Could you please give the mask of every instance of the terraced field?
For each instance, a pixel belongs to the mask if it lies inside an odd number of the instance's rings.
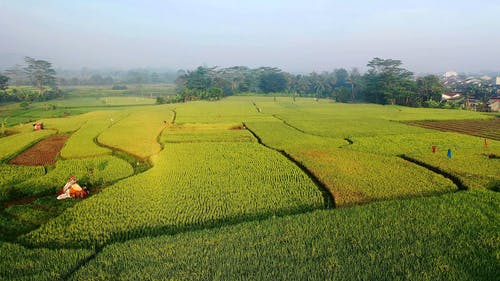
[[[147,106],[148,100],[109,98],[110,109],[96,111],[89,107],[72,110],[91,110],[81,115],[63,118],[42,119],[49,130],[34,132],[19,127],[18,134],[0,138],[0,155],[4,162],[41,140],[56,133],[68,133],[70,137],[53,165],[25,167],[1,163],[0,169],[0,279],[73,280],[149,280],[153,279],[184,280],[330,280],[494,280],[498,274],[500,243],[500,198],[497,192],[500,184],[500,142],[491,137],[484,145],[484,138],[427,129],[402,123],[412,120],[417,123],[426,120],[469,120],[475,123],[490,117],[475,112],[408,108],[392,106],[339,104],[326,100],[279,97],[246,96],[227,98],[221,101]],[[91,187],[91,197],[57,201],[55,195],[70,174],[76,175],[80,183]],[[495,132],[495,125],[485,133]]]

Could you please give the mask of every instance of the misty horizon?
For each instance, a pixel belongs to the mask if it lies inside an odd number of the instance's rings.
[[[0,3],[0,22],[4,28],[0,30],[0,63],[2,67],[10,66],[9,57],[29,56],[50,61],[55,68],[77,70],[84,68],[95,69],[136,69],[145,68],[179,70],[189,70],[201,65],[225,67],[242,66],[253,68],[264,66],[278,67],[286,72],[299,73],[330,71],[337,68],[366,70],[366,64],[375,57],[401,60],[405,68],[415,73],[441,73],[452,70],[465,73],[496,72],[500,70],[500,38],[494,33],[499,23],[496,19],[500,13],[500,3],[484,0],[470,4],[464,1],[419,1],[415,3],[403,3],[393,0],[376,3],[329,1],[264,1],[240,2],[222,0],[211,3],[200,1],[184,1],[180,3],[169,1],[4,1]]]

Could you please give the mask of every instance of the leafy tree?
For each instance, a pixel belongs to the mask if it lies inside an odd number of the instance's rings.
[[[419,106],[429,101],[435,101],[439,102],[442,98],[442,94],[444,94],[445,90],[444,86],[440,80],[436,75],[428,75],[426,76],[417,78],[416,82],[417,92],[418,94],[416,102]]]
[[[5,76],[0,74],[0,102],[6,101],[8,100],[8,96],[6,92],[8,85],[9,77]]]
[[[186,87],[192,90],[199,91],[200,93],[205,92],[211,87],[213,83],[213,79],[214,75],[213,72],[215,68],[211,68],[200,66],[195,70],[189,72],[185,75],[186,79]]]
[[[359,99],[364,99],[364,93],[363,91],[364,87],[364,83],[363,76],[362,76],[357,68],[353,68],[350,72],[346,82],[350,84],[351,90],[351,101],[353,102]]]
[[[320,74],[314,72],[309,75],[308,83],[309,81],[309,93],[314,94],[315,98],[333,96],[333,90],[335,86],[336,82],[335,76],[327,72],[324,72]]]
[[[336,87],[334,91],[334,96],[336,101],[339,102],[343,102],[345,103],[351,100],[352,99],[352,95],[351,88],[350,86],[346,87],[347,86],[342,86],[340,87]]]
[[[56,87],[55,71],[52,67],[52,64],[44,60],[37,60],[33,58],[29,57],[25,57],[25,61],[27,65],[24,69],[27,76],[30,80],[33,85],[38,88],[38,96],[42,98],[44,91],[44,86]]]
[[[160,83],[161,81],[160,76],[157,74],[159,73],[153,72],[151,75],[150,81],[153,83]]]
[[[259,86],[260,90],[266,94],[271,93],[283,92],[287,88],[288,82],[284,75],[281,71],[273,71],[271,72],[267,72],[263,73],[260,77]]]
[[[92,85],[102,85],[104,84],[104,80],[101,75],[97,74],[94,74],[89,78],[88,83]]]
[[[400,60],[374,58],[366,65],[370,68],[364,77],[366,84],[366,96],[367,101],[382,104],[392,104],[396,103],[406,105],[408,105],[409,98],[413,92],[414,83],[412,79],[413,73],[401,67],[402,64]]]
[[[4,91],[3,92],[7,89],[9,79],[10,78],[4,75],[0,74],[0,91]]]
[[[21,65],[16,64],[5,71],[5,75],[9,77],[11,85],[20,86],[18,85],[28,84],[27,78],[24,69]]]
[[[156,104],[165,104],[166,102],[166,101],[165,97],[161,96],[157,96],[156,99]]]
[[[339,86],[344,86],[345,83],[346,85],[349,75],[349,73],[343,68],[338,69],[334,70],[334,75],[336,79],[336,85]]]

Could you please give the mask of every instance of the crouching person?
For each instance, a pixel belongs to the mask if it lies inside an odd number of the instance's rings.
[[[60,200],[68,198],[81,198],[85,197],[88,193],[86,189],[84,189],[76,182],[76,178],[75,176],[71,176],[66,184],[63,188],[58,194],[57,199]]]

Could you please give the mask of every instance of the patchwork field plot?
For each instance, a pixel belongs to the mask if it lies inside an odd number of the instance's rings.
[[[108,154],[111,154],[112,150],[98,145],[95,140],[98,136],[102,132],[113,125],[114,123],[119,121],[129,114],[125,111],[108,111],[106,112],[100,112],[100,114],[96,114],[74,133],[73,133],[61,152],[61,156],[64,158],[74,158],[89,157]]]
[[[64,145],[69,136],[65,135],[56,135],[43,140],[34,145],[34,146],[18,155],[14,158],[9,161],[9,164],[23,165],[30,166],[42,166],[51,165],[55,164],[57,156]]]
[[[448,132],[454,132],[476,136],[485,138],[489,138],[495,140],[500,141],[500,118],[497,118],[489,120],[464,120],[442,121],[418,121],[408,122],[408,124],[430,129],[433,129]]]
[[[108,105],[114,106],[141,105],[151,105],[155,104],[156,100],[156,99],[152,98],[138,97],[104,97],[99,99],[103,104]]]
[[[340,148],[347,145],[346,140],[323,138],[304,134],[278,121],[271,121],[267,122],[253,122],[247,123],[248,127],[259,135],[263,143],[272,147],[284,150],[307,167],[311,171],[322,181],[334,196],[337,206],[346,206],[378,200],[413,196],[434,195],[453,191],[458,189],[451,181],[440,175],[402,159],[370,153],[352,151]]]
[[[57,162],[54,168],[42,177],[35,177],[15,185],[14,189],[26,196],[33,196],[53,194],[57,193],[64,185],[70,175],[74,175],[82,185],[88,185],[88,187],[103,185],[129,176],[133,174],[133,169],[128,162],[112,156],[101,156],[103,157],[66,160]]]
[[[452,174],[459,178],[467,187],[474,188],[483,188],[491,182],[500,179],[500,162],[498,158],[490,157],[492,155],[500,155],[500,142],[492,140],[488,141],[488,146],[484,146],[484,139],[455,133],[438,133],[433,132],[424,134],[404,134],[396,136],[385,136],[353,138],[353,144],[345,148],[359,151],[377,153],[396,156],[403,155],[422,162]],[[435,147],[435,152],[432,152],[432,147]],[[474,162],[474,166],[469,164]],[[450,149],[450,155],[447,154]]]
[[[13,190],[13,186],[17,183],[22,182],[31,178],[37,178],[43,176],[45,172],[44,168],[40,166],[26,166],[14,165],[0,164],[0,174],[2,175],[0,178],[0,202],[7,201],[10,197],[9,193]]]
[[[162,135],[161,142],[168,143],[197,142],[253,142],[257,141],[243,126],[242,124],[232,123],[227,124],[223,123],[213,124],[190,123],[179,125],[175,125],[170,128]]]
[[[105,280],[116,278],[123,280],[148,280],[152,279],[193,280],[238,280],[242,278],[252,280],[355,280],[495,280],[498,275],[498,259],[494,253],[500,251],[500,229],[498,224],[500,209],[498,193],[473,192],[448,195],[441,197],[382,202],[366,206],[346,209],[321,211],[263,221],[241,224],[234,226],[154,238],[145,238],[117,244],[107,247],[73,276],[72,280],[90,279]]]
[[[48,130],[33,132],[26,126],[12,128],[17,134],[0,138],[0,273],[0,279],[57,280],[149,280],[153,279],[192,280],[330,280],[494,280],[498,273],[500,210],[500,183],[500,142],[489,137],[485,146],[484,138],[433,130],[402,123],[407,121],[442,120],[471,120],[469,124],[492,117],[477,112],[425,109],[359,104],[341,104],[328,100],[284,97],[238,96],[211,102],[203,101],[163,105],[147,105],[133,97],[106,98],[108,89],[93,96],[61,101],[73,106],[71,112],[88,111],[82,115],[59,118],[35,118],[43,121]],[[5,164],[8,160],[45,138],[63,133],[71,135],[54,165],[42,167]],[[75,175],[80,184],[90,187],[91,197],[59,201],[55,197],[70,175]],[[497,130],[495,125],[482,134]],[[33,115],[41,109],[33,106]]]
[[[166,127],[173,117],[173,112],[164,106],[156,106],[146,110],[135,110],[126,117],[115,123],[99,135],[97,140],[102,144],[131,154],[143,159],[147,158],[161,150],[161,146],[157,139],[160,134]]]
[[[80,263],[92,255],[91,250],[79,249],[61,249],[55,250],[39,248],[40,249],[29,249],[16,244],[0,242],[0,279],[5,280],[58,280],[63,278],[67,275]]]
[[[3,160],[10,157],[14,156],[39,141],[57,132],[50,130],[41,130],[43,131],[38,131],[23,133],[16,134],[9,136],[0,138],[0,159]]]
[[[181,106],[171,106],[177,113],[176,123],[180,124],[189,123],[240,123],[242,122],[261,118],[262,115],[257,112],[250,99],[245,97],[232,97],[232,98],[225,100],[223,104],[214,102],[200,101],[184,104]]]
[[[37,245],[78,245],[82,247],[101,246],[109,243],[147,235],[157,235],[164,232],[175,233],[184,229],[223,225],[225,221],[240,221],[251,218],[266,218],[273,215],[314,209],[324,207],[324,200],[321,193],[311,180],[299,169],[278,153],[254,143],[224,143],[216,144],[195,143],[191,144],[171,144],[154,159],[154,167],[143,174],[122,181],[104,190],[97,196],[84,201],[55,219],[23,238],[24,242]]]

